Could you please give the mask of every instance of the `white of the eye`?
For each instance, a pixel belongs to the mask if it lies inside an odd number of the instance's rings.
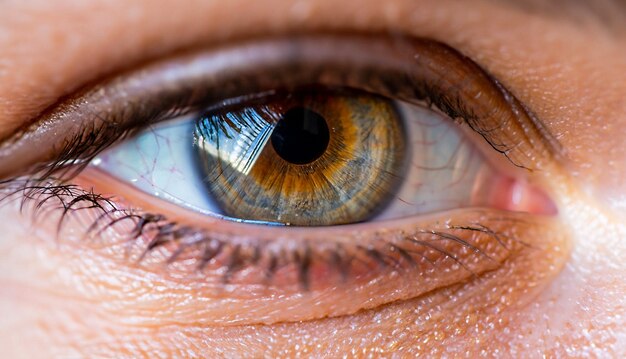
[[[193,138],[196,115],[189,115],[157,125],[141,133],[131,140],[124,142],[105,152],[93,160],[90,164],[101,169],[123,181],[132,183],[137,188],[156,197],[205,214],[217,215],[220,211],[215,203],[208,195],[195,159],[193,144]]]
[[[429,213],[442,210],[466,207],[470,204],[478,181],[483,178],[478,174],[489,169],[488,163],[472,142],[460,130],[458,126],[434,111],[421,107],[398,101],[397,106],[405,122],[405,128],[407,132],[408,160],[405,178],[399,190],[375,220],[381,220],[406,217],[422,213]]]

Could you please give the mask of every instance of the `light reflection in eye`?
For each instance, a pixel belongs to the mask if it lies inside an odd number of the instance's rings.
[[[329,225],[398,218],[450,209],[492,204],[492,189],[497,182],[498,176],[472,142],[451,122],[432,110],[358,91],[339,92],[319,89],[309,90],[304,95],[291,93],[263,99],[261,103],[238,105],[171,120],[151,128],[99,156],[93,163],[102,170],[150,194],[206,214],[243,221],[299,225]],[[313,112],[328,127],[328,137],[280,129],[286,121],[304,121]],[[290,135],[289,149],[276,147],[277,138],[284,144]],[[300,114],[294,120],[294,110]]]

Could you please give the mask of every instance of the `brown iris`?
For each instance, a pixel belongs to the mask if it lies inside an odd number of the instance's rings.
[[[225,216],[243,220],[284,223],[293,225],[312,226],[352,223],[367,220],[377,213],[391,197],[404,171],[405,144],[401,120],[392,101],[375,95],[353,91],[330,92],[322,91],[300,91],[233,108],[208,113],[197,121],[195,136],[195,146],[208,191]]]

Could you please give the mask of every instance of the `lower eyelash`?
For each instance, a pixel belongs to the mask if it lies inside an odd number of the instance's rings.
[[[348,244],[337,241],[331,246],[320,249],[321,242],[311,243],[314,239],[306,239],[291,247],[269,240],[256,241],[248,239],[241,241],[231,238],[226,234],[199,230],[170,221],[164,215],[118,208],[113,200],[75,185],[51,180],[39,182],[28,179],[18,179],[0,183],[0,204],[19,197],[21,210],[32,204],[34,217],[45,215],[48,211],[61,210],[57,230],[58,237],[69,215],[83,210],[95,210],[99,213],[86,229],[84,239],[103,238],[104,233],[112,229],[121,235],[127,246],[126,256],[141,264],[151,255],[161,249],[165,252],[158,255],[164,264],[171,265],[192,259],[191,268],[187,264],[184,269],[204,273],[207,269],[221,273],[222,284],[229,284],[242,270],[253,267],[264,275],[261,285],[271,285],[275,276],[282,269],[290,266],[296,269],[295,281],[300,290],[306,291],[311,288],[313,265],[321,263],[332,270],[340,282],[346,282],[357,266],[364,266],[374,271],[386,270],[399,271],[416,268],[421,265],[428,265],[436,270],[441,261],[447,259],[466,270],[474,277],[478,275],[472,268],[472,264],[461,260],[458,253],[467,250],[487,260],[497,262],[502,260],[491,257],[485,250],[460,237],[461,232],[487,236],[509,254],[519,247],[528,245],[511,236],[479,222],[446,224],[443,230],[416,228],[410,232],[397,233],[384,240],[381,234],[368,245],[358,244]],[[449,242],[455,244],[454,250],[444,248],[437,243]],[[516,222],[521,219],[504,217],[501,221]]]

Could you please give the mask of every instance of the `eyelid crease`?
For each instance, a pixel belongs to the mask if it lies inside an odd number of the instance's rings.
[[[190,112],[233,98],[311,83],[332,86],[352,87],[438,109],[454,120],[465,123],[484,138],[497,151],[504,155],[516,166],[533,170],[541,168],[560,158],[561,147],[535,116],[496,80],[469,59],[446,45],[431,40],[399,36],[346,34],[315,34],[283,38],[254,40],[159,61],[79,92],[51,110],[25,131],[0,144],[0,178],[15,177],[28,171],[40,171],[47,168],[46,175],[51,175],[58,168],[88,160],[132,129]],[[43,154],[32,150],[34,143],[51,151]],[[77,148],[86,153],[80,158],[71,158],[78,153]]]

